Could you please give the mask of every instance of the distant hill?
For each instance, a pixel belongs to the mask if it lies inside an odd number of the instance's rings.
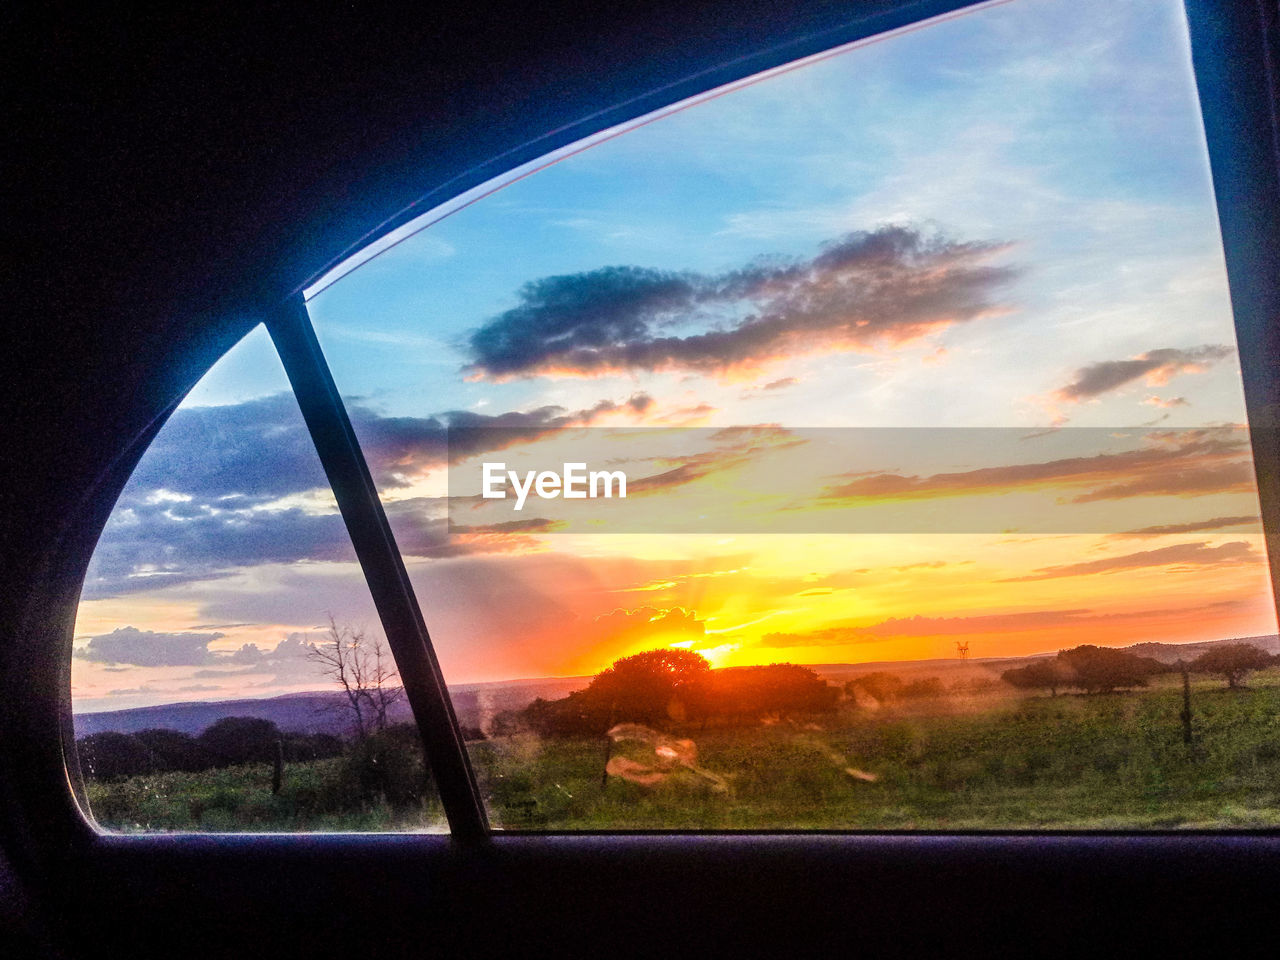
[[[1216,647],[1227,644],[1244,643],[1258,647],[1269,653],[1280,653],[1280,635],[1263,635],[1184,644],[1173,644],[1154,642],[1138,643],[1121,649],[1129,653],[1152,658],[1163,663],[1175,663],[1180,659],[1191,660]]]
[[[350,726],[341,692],[317,691],[260,699],[190,702],[74,715],[76,737],[109,731],[132,733],[151,728],[167,728],[195,735],[218,720],[232,715],[268,719],[285,731],[345,734]],[[529,679],[450,686],[450,692],[460,725],[487,730],[494,716],[501,711],[522,709],[537,698],[556,699],[587,686],[591,677],[574,677]],[[889,670],[909,680],[920,676],[937,675],[948,681],[997,678],[1005,670],[1053,655],[1047,654],[1001,658],[943,659],[845,664],[816,664],[809,667],[828,681],[841,684],[857,676],[878,670]],[[1125,651],[1171,664],[1182,658],[1190,660],[1215,647],[1230,643],[1250,643],[1272,653],[1280,653],[1280,635],[1266,635],[1181,644],[1146,642],[1124,647]],[[407,722],[413,719],[407,703],[401,700],[392,710],[391,722]]]
[[[74,721],[76,738],[107,731],[130,733],[152,728],[165,728],[196,735],[218,720],[232,715],[268,719],[282,730],[293,732],[346,734],[350,726],[343,693],[334,691],[317,691],[283,695],[273,698],[186,702],[120,710],[75,714]],[[588,684],[590,677],[569,677],[509,681],[453,686],[450,691],[460,725],[485,729],[498,711],[523,708],[539,696],[549,699],[562,697]],[[389,718],[393,723],[413,720],[407,702],[402,700],[393,706]]]

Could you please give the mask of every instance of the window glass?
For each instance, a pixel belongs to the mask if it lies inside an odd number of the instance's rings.
[[[444,820],[417,733],[351,544],[296,402],[266,332],[258,327],[216,364],[170,417],[142,458],[112,513],[92,558],[79,607],[72,657],[72,691],[77,747],[90,813],[102,828],[123,831],[444,830]]]
[[[506,829],[720,828],[987,829],[1275,826],[1280,754],[1271,743],[1280,706],[1277,633],[1220,242],[1181,4],[1018,0],[982,6],[790,65],[573,146],[424,216],[311,288],[308,306],[381,492],[463,722],[485,733],[470,745],[493,821]]]

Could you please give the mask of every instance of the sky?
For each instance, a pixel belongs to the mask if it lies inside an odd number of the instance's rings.
[[[377,483],[449,682],[592,674],[618,657],[666,644],[701,651],[713,664],[862,662],[954,656],[961,641],[974,657],[1028,655],[1083,643],[1181,642],[1276,632],[1216,215],[1180,3],[1011,0],[813,58],[559,153],[555,162],[424,216],[377,256],[312,288],[307,306]],[[121,497],[94,556],[77,619],[72,681],[76,710],[282,693],[325,686],[306,654],[329,618],[377,633],[377,617],[277,356],[259,328],[212,368],[162,430]],[[524,507],[478,497],[483,462],[554,466],[570,458],[626,469],[632,487],[626,502],[541,500]]]

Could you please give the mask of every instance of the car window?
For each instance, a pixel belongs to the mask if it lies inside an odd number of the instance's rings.
[[[80,603],[72,654],[72,694],[77,750],[90,813],[100,827],[122,832],[444,830],[444,816],[399,677],[323,469],[270,339],[259,326],[216,363],[166,422],[142,458],[114,508],[92,558]]]
[[[1268,825],[1274,816],[1257,791],[1276,763],[1263,728],[1280,703],[1275,619],[1215,209],[1181,6],[1016,0],[854,44],[690,101],[566,149],[422,217],[312,287],[307,305],[372,466],[461,715],[487,734],[470,745],[494,823],[510,829],[829,828],[1133,828]]]
[[[491,824],[508,831],[785,829],[906,830],[1272,828],[1273,719],[1280,714],[1280,647],[1216,213],[1181,4],[1016,0],[983,5],[811,57],[605,131],[471,190],[384,237],[309,287],[305,303],[420,605]],[[78,736],[89,710],[144,689],[105,685],[112,631],[149,629],[227,657],[240,636],[207,617],[140,621],[139,604],[183,595],[181,556],[112,546],[142,502],[173,523],[192,511],[225,509],[148,472],[145,459],[95,555],[74,652]],[[342,692],[323,672],[323,638],[377,637],[370,606],[332,607],[359,578],[350,553],[281,524],[266,562],[247,562],[219,537],[195,537],[199,591],[252,582],[246,596],[298,604],[282,640],[303,645],[313,673],[294,689]],[[283,389],[243,394],[256,375],[229,355],[187,403],[244,419],[269,459],[305,433],[272,433],[269,400],[297,415]],[[263,509],[339,521],[316,462]],[[369,829],[441,823],[430,792],[413,795],[411,823],[386,793],[362,793]],[[123,570],[135,607],[110,607],[95,592]],[[325,808],[306,828],[349,829]],[[119,795],[145,782],[126,771],[110,784]],[[334,769],[366,738],[345,733]],[[257,615],[226,614],[243,632]],[[99,613],[125,609],[124,628]]]

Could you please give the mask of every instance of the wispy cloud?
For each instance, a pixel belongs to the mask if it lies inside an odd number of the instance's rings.
[[[844,482],[828,486],[820,496],[826,502],[970,495],[1049,487],[1093,487],[1071,499],[1075,503],[1163,494],[1187,495],[1251,490],[1254,483],[1247,439],[1240,431],[1192,430],[1150,436],[1146,445],[1136,450],[982,468],[923,476],[884,472],[848,474]]]
[[[1004,579],[999,582],[1025,582],[1058,578],[1110,573],[1115,571],[1168,566],[1209,566],[1247,564],[1252,565],[1262,562],[1262,558],[1254,546],[1246,541],[1233,541],[1213,547],[1206,542],[1187,543],[1083,562],[1039,568],[1031,574]]]

